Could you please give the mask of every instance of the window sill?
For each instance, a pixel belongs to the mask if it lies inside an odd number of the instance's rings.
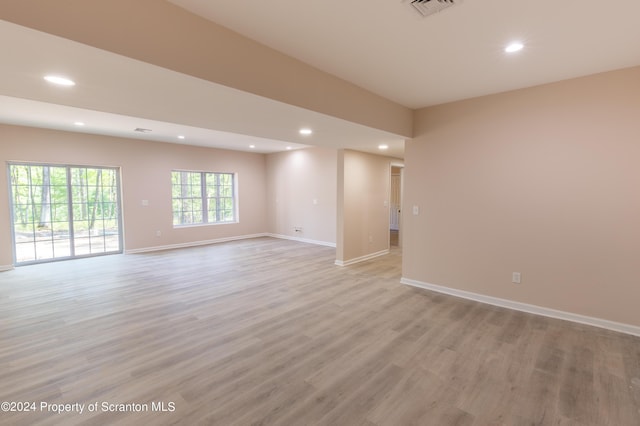
[[[204,223],[195,224],[177,225],[173,225],[174,230],[175,229],[182,229],[187,228],[202,227],[213,226],[228,225],[237,224],[240,222],[238,221],[228,221],[230,222],[226,222]]]

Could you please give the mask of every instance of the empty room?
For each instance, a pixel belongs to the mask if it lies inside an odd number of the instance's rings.
[[[2,0],[0,8],[0,268],[0,424],[15,425],[506,425],[640,426],[640,64],[640,2],[627,0],[605,7],[598,1],[401,0],[337,2],[231,2],[196,0],[68,1]]]

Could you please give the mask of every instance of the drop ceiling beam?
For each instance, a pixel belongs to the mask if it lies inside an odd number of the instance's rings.
[[[100,1],[70,0],[53,2],[46,0],[3,0],[0,10],[0,19],[65,38],[189,75],[275,100],[406,137],[412,137],[412,113],[410,109],[379,96],[346,81],[326,73],[165,1],[155,0],[118,0]]]

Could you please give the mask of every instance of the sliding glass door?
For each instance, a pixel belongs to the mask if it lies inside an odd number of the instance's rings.
[[[27,164],[11,163],[8,167],[12,216],[12,229],[14,245],[14,260],[16,264],[26,264],[121,252],[122,246],[119,181],[118,168],[64,166],[43,164]]]

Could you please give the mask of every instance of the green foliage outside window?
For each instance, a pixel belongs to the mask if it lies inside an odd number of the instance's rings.
[[[220,173],[185,171],[172,171],[172,188],[173,222],[174,226],[211,223],[227,223],[236,221],[235,196],[235,178],[233,173]]]

